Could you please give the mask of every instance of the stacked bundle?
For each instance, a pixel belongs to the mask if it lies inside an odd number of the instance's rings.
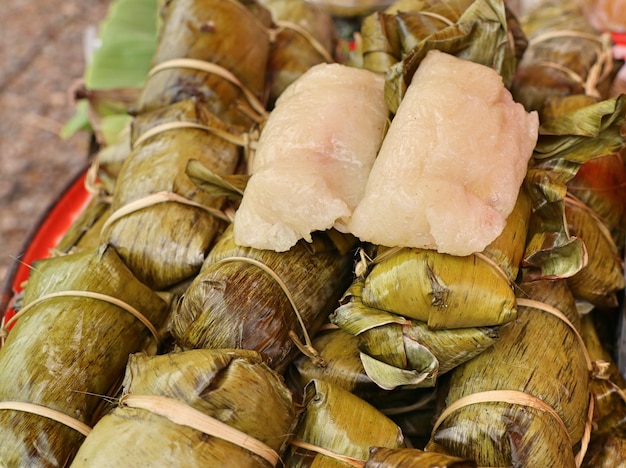
[[[0,464],[50,466],[362,466],[372,467],[581,466],[624,457],[625,387],[600,325],[616,315],[623,287],[624,201],[614,192],[602,195],[603,184],[622,182],[625,169],[619,153],[625,146],[626,100],[608,94],[616,66],[581,10],[552,4],[518,18],[503,0],[401,0],[382,10],[389,2],[171,0],[163,4],[150,73],[128,113],[133,122],[121,145],[102,148],[118,162],[91,170],[102,182],[92,203],[58,245],[58,256],[35,263],[17,314],[4,324],[0,363]],[[345,56],[345,25],[355,50]],[[571,54],[573,40],[593,47]]]

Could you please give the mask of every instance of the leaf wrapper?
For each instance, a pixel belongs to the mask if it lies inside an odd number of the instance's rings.
[[[510,87],[517,62],[515,44],[509,36],[509,19],[503,2],[495,0],[464,0],[444,1],[435,0],[420,2],[405,2],[410,9],[402,11],[392,6],[388,12],[376,13],[364,20],[363,33],[363,56],[364,68],[387,74],[386,99],[390,110],[395,113],[407,87],[421,61],[430,50],[437,49],[455,56],[491,67],[503,76],[505,86]],[[392,57],[402,59],[392,64]]]
[[[278,453],[283,452],[297,421],[291,396],[281,377],[268,368],[257,353],[240,350],[193,350],[152,357],[141,355],[131,355],[124,384],[125,394],[166,396],[183,403],[236,429],[265,444]],[[99,466],[139,466],[143,465],[176,466],[244,466],[265,467],[272,466],[257,454],[218,437],[206,435],[198,430],[143,409],[120,406],[102,418],[82,445],[72,466],[78,467]]]
[[[270,88],[268,107],[272,107],[277,98],[282,94],[286,87],[314,65],[321,63],[334,61],[333,54],[338,41],[337,32],[331,15],[307,1],[279,0],[259,0],[270,11],[277,26],[276,35],[272,41],[268,63],[268,83]]]
[[[358,347],[362,364],[367,375],[379,386],[384,389],[433,387],[438,376],[474,357],[493,344],[499,336],[496,328],[484,327],[434,330],[422,322],[415,320],[410,321],[398,315],[366,306],[362,302],[360,297],[362,282],[357,280],[350,288],[344,299],[345,303],[335,310],[330,317],[330,321],[348,333],[358,337]]]
[[[462,406],[448,415],[434,431],[426,449],[474,459],[479,466],[575,466],[573,447],[582,437],[589,401],[589,372],[583,348],[572,329],[561,319],[537,308],[522,306],[518,319],[502,328],[500,340],[480,355],[451,372],[447,393],[442,401],[446,408],[462,397],[486,391],[502,390],[522,392],[540,400],[558,413],[562,425],[549,411],[508,401],[492,401]],[[578,328],[579,322],[574,299],[565,282],[564,280],[527,282],[520,284],[523,296],[558,308]]]
[[[349,280],[352,258],[351,252],[340,252],[325,233],[314,233],[312,245],[302,241],[285,253],[237,246],[233,240],[231,224],[210,252],[201,270],[189,287],[174,313],[170,328],[179,345],[185,348],[239,348],[256,350],[266,356],[271,367],[282,371],[298,352],[289,333],[295,333],[304,342],[302,327],[284,289],[264,268],[270,269],[282,281],[289,292],[309,334],[313,335],[336,305]],[[258,262],[262,267],[250,263]]]
[[[0,401],[21,401],[37,404],[62,412],[92,426],[97,418],[97,412],[102,400],[98,395],[110,395],[121,381],[129,354],[139,351],[150,334],[146,326],[130,313],[113,304],[97,299],[70,296],[51,298],[35,305],[17,320],[0,352]],[[24,306],[45,295],[66,291],[90,291],[114,297],[131,305],[141,312],[157,327],[163,324],[167,313],[167,304],[132,275],[111,247],[103,246],[86,252],[41,260],[35,263],[25,290]],[[73,457],[84,437],[74,430],[41,416],[3,409],[0,413],[0,459],[9,465],[62,466]]]
[[[167,3],[161,11],[161,26],[158,32],[158,42],[152,62],[152,69],[171,60],[186,58],[214,64],[229,72],[260,101],[264,103],[265,73],[270,49],[269,30],[272,15],[256,1],[218,0],[174,0]],[[175,102],[195,97],[206,102],[210,110],[225,122],[249,127],[255,122],[242,110],[247,100],[240,87],[218,74],[187,67],[176,67],[149,74],[134,112],[141,113],[167,106]]]
[[[136,276],[155,289],[164,289],[191,277],[198,272],[215,238],[224,228],[223,222],[202,207],[216,209],[222,207],[223,199],[212,197],[200,190],[185,173],[189,159],[195,159],[218,174],[232,174],[236,169],[240,156],[239,146],[210,131],[197,128],[179,128],[167,130],[141,141],[137,140],[152,130],[166,124],[180,124],[201,125],[236,135],[241,134],[241,128],[226,125],[209,112],[201,103],[190,99],[137,117],[134,124],[132,139],[133,151],[125,162],[118,177],[112,204],[113,212],[141,199],[160,192],[172,193],[203,206],[190,206],[173,201],[154,204],[121,217],[104,229],[101,237],[113,245]]]
[[[304,411],[296,431],[295,439],[333,452],[337,454],[365,461],[368,457],[370,446],[380,446],[390,448],[404,447],[404,440],[400,428],[385,415],[369,404],[343,389],[323,381],[313,380],[306,387],[303,405]],[[323,466],[328,468],[349,466],[342,462],[326,455],[301,448],[292,446],[288,451],[285,461],[286,466],[299,467]],[[358,420],[361,424],[353,424]]]

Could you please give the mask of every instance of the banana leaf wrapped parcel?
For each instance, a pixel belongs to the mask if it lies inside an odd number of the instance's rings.
[[[220,0],[173,0],[165,3],[161,13],[161,26],[158,32],[158,43],[142,93],[133,110],[134,113],[141,113],[167,106],[178,101],[194,98],[206,102],[209,109],[223,121],[249,128],[264,114],[266,79],[265,75],[270,48],[270,28],[272,24],[270,12],[256,1]]]
[[[285,449],[297,421],[295,409],[291,395],[280,376],[268,368],[257,353],[240,350],[192,350],[155,356],[131,355],[124,382],[124,391],[117,407],[102,418],[85,440],[71,467],[170,466],[194,466],[269,467],[276,466]]]
[[[393,449],[404,447],[404,440],[400,428],[382,413],[369,404],[347,391],[324,381],[312,380],[305,388],[303,412],[285,457],[285,467],[293,468],[314,467],[338,468],[361,465],[368,457],[370,447],[377,446]]]
[[[528,39],[528,47],[516,70],[512,90],[513,96],[529,110],[538,110],[544,121],[544,111],[550,106],[559,106],[561,101],[570,99],[577,95],[585,95],[592,101],[599,101],[608,98],[610,86],[617,69],[611,50],[611,41],[608,34],[603,35],[590,24],[585,16],[580,2],[552,1],[548,2],[538,2],[530,12],[524,16],[521,25]]]
[[[621,129],[626,119],[626,102],[624,94],[616,97],[581,107],[541,123],[539,138],[525,178],[525,183],[532,200],[533,212],[528,231],[528,240],[523,262],[526,268],[536,268],[539,276],[546,278],[567,278],[579,272],[586,262],[586,250],[583,241],[570,234],[565,215],[565,201],[568,189],[567,185],[587,162],[619,152],[625,145],[626,141]]]
[[[323,62],[330,63],[334,62],[334,52],[338,39],[338,34],[332,16],[327,12],[304,0],[259,0],[272,14],[273,21],[276,25],[274,35],[272,39],[268,63],[267,79],[269,87],[268,108],[272,108],[276,100],[288,86],[312,66]]]
[[[626,380],[619,370],[613,356],[606,346],[607,340],[600,337],[593,314],[597,313],[599,319],[606,318],[607,310],[594,310],[581,316],[581,334],[595,368],[594,377],[590,382],[590,390],[594,398],[594,404],[592,440],[610,435],[626,435],[626,395],[623,391],[626,387]]]
[[[626,458],[626,438],[620,435],[607,435],[591,442],[585,459],[581,468],[609,468],[622,467]]]
[[[588,263],[576,274],[567,279],[569,286],[576,298],[600,307],[618,307],[618,293],[625,287],[623,261],[615,244],[610,232],[595,212],[578,200],[568,197],[565,204],[565,213],[570,233],[584,241],[588,255]]]
[[[423,321],[406,319],[402,316],[364,305],[360,291],[362,284],[357,280],[349,289],[343,299],[343,304],[330,315],[331,322],[350,334],[358,337],[357,346],[361,362],[368,377],[380,387],[387,390],[399,388],[407,389],[434,386],[438,377],[464,362],[473,358],[495,343],[499,337],[497,327],[476,327],[433,329]]]
[[[154,352],[155,339],[160,344],[159,330],[165,321],[169,306],[150,289],[135,278],[110,246],[105,245],[84,252],[40,260],[34,263],[25,291],[22,308],[11,320],[15,322],[0,350],[0,457],[3,466],[31,466],[54,467],[67,466],[97,418],[103,396],[112,395],[121,381],[129,354],[148,346]],[[56,419],[50,419],[50,412],[56,413]]]
[[[285,253],[239,246],[234,242],[232,223],[221,236],[210,252],[201,270],[186,290],[171,318],[170,330],[178,346],[185,348],[239,348],[256,350],[266,357],[271,368],[281,371],[295,358],[298,351],[296,344],[315,359],[319,358],[311,348],[309,339],[327,318],[350,281],[353,256],[351,249],[354,244],[354,238],[333,231],[314,233],[312,243],[301,241]]]
[[[301,393],[310,380],[322,380],[346,390],[373,405],[385,413],[389,410],[394,413],[403,411],[407,406],[411,406],[423,397],[419,390],[399,390],[392,392],[383,389],[367,375],[360,358],[359,343],[359,337],[348,333],[341,329],[330,324],[326,324],[312,339],[313,348],[318,351],[325,364],[322,368],[305,355],[298,356],[289,367],[286,373],[287,380],[297,393]]]
[[[113,245],[136,276],[154,289],[164,289],[189,278],[198,272],[214,239],[224,227],[223,216],[218,211],[225,200],[209,196],[197,187],[185,173],[189,159],[195,159],[218,174],[233,174],[240,161],[243,129],[225,124],[208,110],[201,102],[191,98],[139,116],[134,120],[132,140],[133,151],[124,164],[117,179],[111,207],[113,212],[102,229],[101,239]]]
[[[472,360],[453,370],[442,397],[443,406],[433,429],[431,439],[424,449],[474,459],[479,466],[552,466],[577,467],[575,451],[586,430],[590,403],[589,379],[592,368],[583,342],[577,331],[580,325],[575,301],[564,280],[538,280],[519,284],[519,312],[517,320],[501,328],[501,338],[491,347]]]

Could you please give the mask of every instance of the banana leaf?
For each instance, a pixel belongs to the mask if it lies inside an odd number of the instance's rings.
[[[353,17],[358,19],[375,11],[386,7],[395,0],[305,0],[308,2],[336,17]]]
[[[406,317],[424,322],[430,327],[436,329],[499,325],[514,319],[516,315],[515,297],[509,281],[502,275],[501,271],[483,259],[474,255],[462,257],[439,253],[433,250],[423,249],[402,249],[397,253],[377,263],[365,279],[362,295],[362,301],[365,306],[388,311]]]
[[[297,343],[317,357],[310,348],[309,335],[313,335],[333,309],[350,281],[353,238],[336,233],[314,233],[312,245],[302,241],[288,251],[280,253],[235,245],[231,223],[211,250],[200,272],[187,289],[171,318],[170,329],[178,345],[183,348],[239,348],[256,350],[266,357],[271,368],[282,372],[298,353]],[[345,242],[345,247],[332,240],[336,239]]]
[[[429,327],[437,329],[500,325],[516,318],[515,297],[511,284],[516,278],[524,251],[528,219],[530,215],[530,201],[525,190],[520,190],[514,209],[507,219],[505,227],[501,234],[479,254],[467,256],[456,256],[423,249],[380,249],[377,257],[373,260],[371,269],[366,274],[361,297],[364,306],[375,308],[427,323]]]
[[[623,202],[626,197],[626,166],[623,159],[623,152],[608,155],[583,163],[577,173],[567,184],[568,192],[594,210],[610,231],[620,252],[623,252],[626,241],[626,206]]]
[[[269,369],[256,353],[239,350],[192,350],[159,356],[131,355],[124,383],[124,391],[118,407],[101,419],[80,448],[72,467],[157,466],[239,466],[262,467],[275,466],[288,441],[297,421],[292,398],[281,377]]]
[[[568,285],[577,299],[584,300],[596,306],[603,307],[618,307],[617,293],[625,287],[623,264],[621,257],[609,231],[595,213],[580,201],[568,197],[565,204],[565,213],[570,233],[576,237],[582,239],[588,252],[589,262],[579,272],[567,279]]]
[[[140,95],[157,44],[157,20],[158,0],[113,0],[105,18],[100,24],[97,33],[98,46],[94,47],[85,67],[84,82],[75,92],[77,103],[76,113],[66,124],[61,133],[61,137],[68,138],[79,130],[93,130],[100,145],[105,146],[115,143],[119,131],[131,118],[127,111]],[[88,48],[90,43],[85,40],[85,44]]]
[[[626,110],[624,94],[573,111],[541,124],[539,138],[524,182],[531,196],[533,209],[528,236],[529,240],[523,262],[526,268],[538,270],[538,276],[549,278],[564,278],[574,275],[585,265],[587,252],[581,240],[572,236],[567,227],[564,211],[564,201],[567,191],[567,183],[575,176],[581,165],[588,161],[618,152],[625,144],[625,137],[620,130],[626,120]]]
[[[294,437],[285,457],[284,463],[286,468],[306,467],[329,468],[337,468],[355,466],[354,462],[364,462],[368,457],[370,447],[375,446],[394,448],[404,447],[404,440],[400,428],[377,409],[345,390],[324,381],[313,380],[307,385],[302,405],[304,409]],[[348,458],[345,462],[342,457]]]
[[[154,339],[147,325],[159,329],[166,318],[167,304],[132,275],[111,247],[107,245],[81,253],[49,258],[34,263],[25,291],[23,305],[0,353],[0,441],[0,459],[4,466],[29,466],[56,467],[67,466],[84,439],[84,434],[68,425],[40,415],[11,409],[15,402],[38,405],[73,418],[87,428],[96,422],[102,398],[114,393],[122,378],[129,354],[140,350],[146,343],[153,347]],[[138,310],[147,319],[145,323],[131,313],[131,308]]]
[[[342,300],[343,304],[330,315],[330,321],[341,328],[346,332],[359,338],[358,347],[360,358],[366,373],[377,385],[386,390],[431,387],[435,384],[437,377],[481,353],[499,338],[497,327],[473,327],[436,330],[417,320],[409,320],[400,316],[362,304],[361,291],[364,281],[356,279]]]
[[[477,468],[476,463],[470,460],[453,457],[433,452],[426,452],[415,448],[395,449],[390,449],[379,447],[375,447],[370,450],[370,455],[363,468],[468,468]]]
[[[93,156],[89,176],[93,176],[96,180],[88,180],[89,185],[87,187],[91,192],[96,193],[104,197],[111,195],[114,191],[117,179],[125,161],[130,155],[132,151],[131,144],[131,128],[133,121],[131,120],[118,134],[115,141],[105,146],[101,146],[97,153]]]
[[[423,394],[419,391],[389,391],[381,389],[366,373],[360,358],[359,346],[359,338],[348,333],[339,328],[328,328],[320,331],[312,340],[313,346],[323,358],[326,365],[323,367],[315,365],[307,356],[302,355],[295,359],[287,371],[288,380],[297,392],[301,393],[310,380],[322,380],[346,390],[364,400],[384,412],[402,413],[404,408],[410,411],[410,407],[418,401]]]
[[[550,102],[578,94],[584,94],[599,100],[609,98],[608,92],[617,68],[613,61],[609,35],[602,35],[593,28],[585,16],[580,3],[574,2],[558,1],[556,2],[541,2],[521,20],[522,28],[528,38],[529,43],[525,53],[517,68],[512,88],[513,97],[529,110],[537,110],[540,114],[540,120],[544,121],[543,107]]]
[[[152,66],[133,112],[142,113],[166,106],[172,103],[194,97],[206,102],[211,112],[227,123],[250,127],[264,111],[266,82],[265,75],[270,47],[269,28],[271,24],[271,14],[255,0],[173,0],[165,3],[161,11],[161,25],[158,31],[158,42],[152,61]]]
[[[100,245],[100,230],[111,212],[109,203],[98,197],[93,197],[89,202],[87,206],[64,234],[57,244],[55,250],[65,254],[78,252],[93,249]]]
[[[598,318],[606,318],[606,314],[602,311],[593,311],[581,316],[581,334],[591,359],[596,367],[593,378],[590,382],[590,390],[594,398],[594,428],[592,434],[593,439],[611,434],[626,435],[626,395],[624,391],[626,387],[626,381],[620,372],[613,357],[599,336],[594,319],[593,314],[597,312]]]
[[[272,40],[268,65],[269,100],[268,107],[272,108],[277,98],[281,95],[285,88],[312,66],[324,62],[330,63],[334,62],[334,52],[338,39],[338,35],[331,15],[305,0],[259,0],[272,14],[273,19],[277,26],[275,36]]]
[[[622,467],[626,458],[626,437],[615,435],[609,435],[595,440],[590,443],[587,454],[581,468],[611,468]]]
[[[131,139],[133,149],[118,175],[112,202],[112,214],[103,228],[101,238],[114,246],[134,274],[153,289],[164,289],[191,277],[198,272],[214,239],[224,227],[223,216],[215,212],[223,205],[224,199],[209,196],[198,188],[185,173],[188,160],[195,159],[219,174],[234,173],[240,158],[240,146],[220,133],[237,137],[242,134],[242,129],[224,124],[197,101],[189,99],[135,118]],[[167,125],[181,125],[183,128],[168,128]]]
[[[446,393],[442,394],[443,411],[436,422],[431,439],[425,449],[473,459],[480,466],[547,466],[576,467],[574,448],[584,435],[590,397],[588,382],[591,366],[582,341],[575,331],[580,324],[575,301],[564,280],[524,282],[519,283],[519,319],[501,328],[501,338],[491,347],[472,360],[451,371]]]
[[[410,13],[415,14],[419,19],[421,10],[427,6],[427,0],[397,0],[384,10],[367,16],[362,20],[360,29],[361,41],[362,67],[377,73],[385,74],[389,71],[390,67],[401,60],[403,51],[401,38],[404,31],[402,17]]]
[[[363,35],[363,67],[387,74],[386,89],[386,99],[391,112],[395,113],[407,87],[421,61],[430,50],[434,49],[494,68],[503,78],[506,87],[510,86],[517,63],[515,45],[509,30],[509,21],[515,21],[509,16],[503,0],[459,0],[449,1],[434,0],[424,1],[419,10],[398,11],[392,6],[391,13],[375,14],[364,22]],[[402,58],[399,62],[391,64],[390,57]],[[386,51],[383,57],[377,55],[381,49]],[[381,38],[380,34],[389,34],[389,38]],[[376,55],[368,57],[372,51]],[[364,37],[370,34],[374,37]]]

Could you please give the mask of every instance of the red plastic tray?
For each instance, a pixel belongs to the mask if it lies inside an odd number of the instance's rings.
[[[23,284],[28,278],[31,266],[34,261],[49,257],[51,250],[55,248],[63,236],[85,208],[91,199],[91,195],[85,188],[86,168],[72,179],[61,193],[51,204],[29,235],[20,253],[9,269],[2,285],[0,301],[0,319],[6,321],[14,315],[13,304],[16,297],[23,289]]]

